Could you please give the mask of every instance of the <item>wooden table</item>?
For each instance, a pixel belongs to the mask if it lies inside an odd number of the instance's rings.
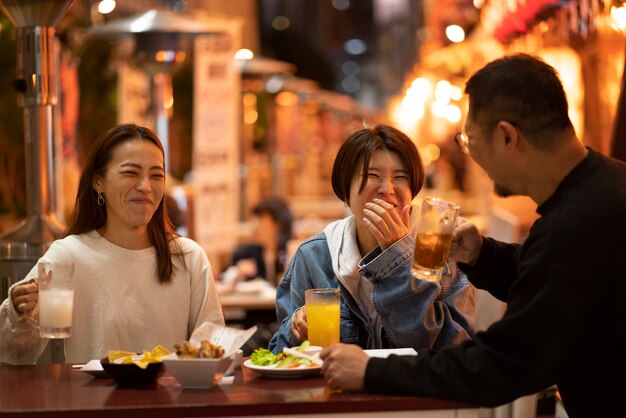
[[[234,326],[241,326],[246,329],[256,324],[260,328],[267,328],[277,321],[275,307],[276,289],[271,286],[264,280],[260,282],[250,283],[241,283],[240,289],[249,284],[263,284],[263,286],[257,286],[258,291],[254,292],[244,292],[240,291],[230,292],[225,292],[226,287],[220,283],[217,288],[220,292],[220,300],[224,315],[227,325]],[[267,346],[267,341],[265,340],[256,342],[261,346]],[[270,336],[273,332],[268,331]]]
[[[332,393],[325,385],[322,377],[287,380],[277,380],[265,378],[246,368],[236,369],[232,383],[222,383],[207,390],[183,390],[174,379],[166,374],[161,379],[157,388],[118,388],[112,380],[105,378],[94,378],[65,364],[46,364],[48,365],[18,366],[0,365],[0,417],[130,417],[134,418],[183,417],[234,417],[275,416],[292,417],[305,415],[309,418],[324,415],[361,418],[382,416],[383,410],[385,418],[398,417],[476,418],[478,413],[474,406],[461,403],[427,398],[389,396],[361,393]]]
[[[220,300],[223,310],[232,309],[257,310],[275,310],[275,293],[269,295],[267,294],[243,294],[234,293],[230,294],[220,294]]]

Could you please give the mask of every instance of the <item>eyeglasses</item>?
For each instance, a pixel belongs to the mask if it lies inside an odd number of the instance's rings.
[[[469,138],[466,133],[465,133],[461,131],[455,134],[454,139],[459,148],[461,152],[467,155],[469,155],[469,148],[468,146],[469,142]]]

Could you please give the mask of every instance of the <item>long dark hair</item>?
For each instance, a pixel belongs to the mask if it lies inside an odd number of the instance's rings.
[[[154,132],[147,128],[133,124],[122,124],[111,129],[98,138],[91,149],[80,178],[75,205],[66,228],[65,235],[81,234],[95,230],[106,224],[107,220],[106,205],[100,206],[97,202],[97,193],[92,186],[96,176],[104,176],[114,150],[117,146],[127,141],[139,139],[154,143],[164,156],[164,150],[160,141]],[[168,214],[164,197],[148,224],[148,236],[151,244],[155,247],[157,263],[157,275],[159,283],[163,284],[170,283],[173,271],[172,254],[170,243],[177,235]],[[180,254],[181,250],[177,241],[173,241],[177,249],[176,253]]]

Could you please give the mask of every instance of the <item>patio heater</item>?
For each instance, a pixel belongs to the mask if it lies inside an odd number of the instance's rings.
[[[194,36],[214,33],[206,23],[191,19],[175,13],[154,9],[143,13],[122,19],[113,20],[90,30],[88,36],[98,38],[120,41],[131,40],[132,44],[130,56],[131,62],[146,71],[150,78],[150,92],[151,96],[150,115],[154,120],[153,129],[160,139],[164,148],[166,172],[170,174],[169,137],[169,125],[172,108],[172,74],[175,65],[181,63],[185,56],[186,45]]]
[[[13,283],[25,277],[54,240],[61,237],[64,227],[55,214],[53,151],[53,122],[52,109],[57,103],[57,92],[58,78],[54,43],[55,27],[72,4],[72,0],[0,0],[0,7],[16,28],[17,66],[17,74],[14,86],[17,92],[18,107],[23,108],[27,209],[27,217],[12,230],[0,237],[0,301],[6,297],[8,288]]]

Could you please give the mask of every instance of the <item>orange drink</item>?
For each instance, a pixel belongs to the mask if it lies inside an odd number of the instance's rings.
[[[305,291],[306,310],[306,314],[308,329],[308,339],[311,344],[324,347],[340,342],[340,293],[339,289],[310,289]]]

